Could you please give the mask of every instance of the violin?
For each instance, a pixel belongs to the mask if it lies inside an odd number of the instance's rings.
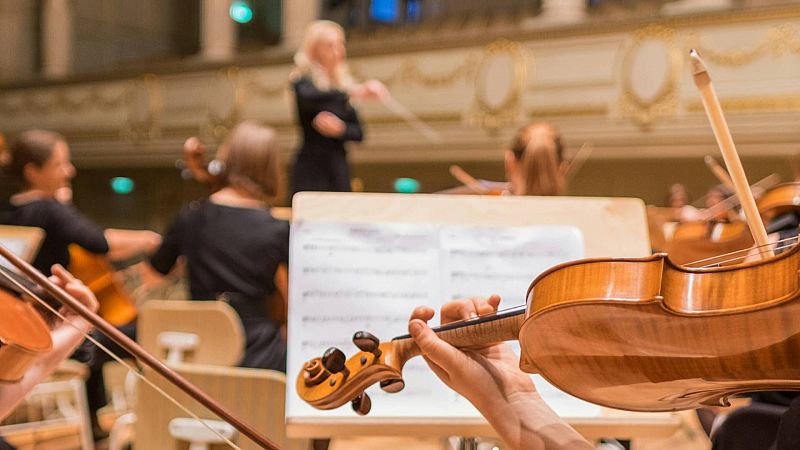
[[[52,283],[41,273],[6,248],[0,245],[0,255],[15,267],[34,284],[87,321],[118,344],[137,359],[140,363],[145,364],[202,405],[227,422],[262,448],[270,450],[279,450],[278,446],[253,428],[239,419],[221,405],[180,375],[171,370],[167,366],[74,298]],[[49,328],[35,318],[39,313],[32,308],[18,305],[25,303],[15,298],[16,305],[0,294],[0,343],[0,373],[2,381],[12,381],[21,378],[37,357],[25,354],[32,348],[40,354],[49,350],[52,344],[50,339]],[[18,285],[12,281],[12,277],[4,278],[3,285],[7,283]],[[46,302],[31,293],[31,297],[41,302]],[[28,323],[32,326],[25,328],[21,324]],[[0,270],[0,275],[6,274],[7,270]],[[26,346],[18,345],[24,339]]]
[[[25,297],[21,291],[6,281],[4,277],[0,277],[0,382],[14,382],[19,381],[38,358],[52,349],[52,341],[50,333],[50,326],[44,315],[37,308],[30,298]],[[6,269],[0,268],[3,273],[10,274]]]
[[[612,408],[655,412],[728,405],[727,398],[740,393],[763,390],[800,390],[800,363],[792,356],[800,342],[800,246],[778,256],[734,267],[688,268],[673,263],[664,253],[644,258],[588,259],[557,265],[538,276],[527,291],[527,308],[446,325],[435,330],[439,337],[460,349],[518,339],[521,349],[520,369],[539,374],[563,391],[587,401]],[[408,334],[382,343],[369,333],[359,332],[352,338],[360,351],[348,359],[335,347],[305,364],[295,383],[299,397],[318,409],[333,409],[349,401],[364,414],[364,389],[377,382],[388,393],[403,389],[403,364],[421,352]]]
[[[758,201],[758,208],[764,221],[769,222],[779,216],[786,213],[799,210],[800,208],[800,182],[791,182],[787,183],[783,183],[767,191]]]

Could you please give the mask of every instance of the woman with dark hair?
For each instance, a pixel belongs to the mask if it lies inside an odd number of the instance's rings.
[[[114,253],[122,257],[149,252],[159,244],[160,238],[156,233],[149,231],[119,230],[112,229],[104,230],[79,213],[74,207],[59,200],[58,195],[70,187],[70,181],[77,173],[71,162],[69,148],[62,135],[44,130],[32,130],[21,133],[10,145],[5,159],[4,174],[11,177],[17,182],[18,191],[0,203],[0,224],[41,227],[46,234],[40,250],[33,262],[34,267],[49,276],[52,264],[60,264],[65,267],[69,267],[70,259],[68,248],[70,244],[76,244],[92,253],[101,254]]]
[[[70,182],[77,172],[71,162],[69,148],[63,136],[53,132],[42,130],[30,130],[22,133],[13,140],[3,158],[3,173],[16,181],[18,188],[17,192],[0,203],[0,224],[36,227],[45,230],[45,237],[32,265],[46,275],[51,275],[51,269],[56,263],[67,268],[70,263],[69,245],[75,244],[94,254],[106,254],[113,253],[122,258],[152,251],[160,242],[160,236],[152,231],[103,229],[84,216],[70,204],[61,200],[58,195],[70,190]],[[90,376],[86,383],[90,409],[93,413],[106,403],[104,383],[102,377],[102,366],[111,357],[87,342],[76,357],[90,365]],[[105,336],[97,335],[98,339],[118,355],[125,356],[124,352]],[[119,327],[122,332],[133,338],[135,334],[135,321]]]
[[[286,371],[286,344],[279,321],[267,316],[270,301],[276,301],[273,294],[279,292],[283,298],[277,301],[286,301],[285,288],[288,284],[286,267],[289,254],[289,223],[272,217],[269,206],[280,194],[282,183],[280,157],[275,131],[252,122],[243,122],[233,129],[218,150],[216,157],[223,167],[222,188],[205,200],[194,202],[184,208],[165,235],[161,246],[150,259],[151,266],[161,274],[170,273],[180,255],[186,259],[191,297],[196,300],[211,300],[224,297],[238,313],[242,321],[247,339],[245,353],[241,366]],[[191,152],[203,145],[195,138],[190,138],[185,144]]]

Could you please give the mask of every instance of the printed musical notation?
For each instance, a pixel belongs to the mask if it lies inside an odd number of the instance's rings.
[[[348,224],[303,222],[293,225],[291,243],[288,377],[293,380],[305,360],[320,356],[329,346],[336,346],[350,356],[357,350],[350,340],[355,331],[369,331],[383,341],[406,333],[408,317],[414,307],[424,304],[438,309],[448,299],[500,294],[503,298],[502,308],[524,303],[526,290],[535,276],[553,265],[582,257],[584,252],[582,233],[573,226],[488,227],[452,226],[425,224]],[[431,406],[426,415],[448,417],[474,417],[479,414],[466,400],[455,395],[438,380],[421,359],[413,359],[404,368],[406,387],[402,395],[389,395],[375,388],[368,391],[373,398],[373,409],[370,415],[376,417],[414,417],[419,415],[419,401]],[[288,389],[288,416],[353,415],[347,407],[334,412],[313,410]]]

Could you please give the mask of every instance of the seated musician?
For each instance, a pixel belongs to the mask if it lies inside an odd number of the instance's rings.
[[[74,243],[94,254],[113,253],[123,258],[152,251],[160,241],[160,236],[150,231],[117,230],[113,229],[104,230],[85,217],[67,202],[60,201],[59,194],[69,190],[71,180],[77,173],[71,162],[69,147],[61,134],[43,130],[30,130],[21,133],[12,142],[4,159],[3,174],[14,179],[19,187],[16,193],[0,203],[0,224],[38,227],[44,229],[46,236],[32,266],[49,276],[51,268],[56,263],[68,268],[70,261],[69,246]],[[90,410],[95,411],[106,404],[104,384],[102,378],[102,365],[111,358],[88,343],[75,358],[89,363],[91,372],[86,384]],[[98,335],[100,341],[120,356],[126,355],[110,340]],[[134,337],[136,323],[131,323],[119,327],[128,337]]]
[[[66,321],[56,325],[51,333],[53,347],[49,352],[40,356],[36,362],[29,368],[21,380],[13,383],[0,383],[0,421],[8,416],[32,388],[45,379],[56,368],[62,360],[69,356],[84,339],[84,333],[88,333],[92,327],[87,321],[64,308],[62,312]],[[93,311],[97,310],[98,304],[92,292],[79,280],[75,278],[59,265],[54,265],[52,269],[51,281],[53,282]],[[0,437],[0,449],[11,448]]]
[[[287,301],[274,298],[275,291],[289,284],[286,272],[278,267],[288,264],[289,242],[289,224],[285,221],[274,219],[269,210],[270,202],[279,196],[281,182],[280,152],[275,131],[252,122],[243,122],[233,129],[217,152],[216,159],[225,166],[222,188],[206,200],[194,202],[183,209],[164,237],[163,243],[151,258],[150,263],[155,270],[162,274],[170,273],[180,255],[186,259],[191,297],[196,300],[213,300],[223,296],[238,313],[242,321],[246,336],[245,356],[240,366],[286,371],[286,343],[281,331],[280,321],[267,316],[268,301]],[[187,140],[186,146],[202,145],[195,137]]]
[[[542,122],[534,122],[518,130],[510,149],[505,152],[505,171],[512,195],[538,195],[542,196],[563,195],[566,190],[566,182],[563,158],[563,149],[560,136],[552,125]]]

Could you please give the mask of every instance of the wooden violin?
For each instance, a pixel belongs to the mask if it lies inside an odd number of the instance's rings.
[[[6,281],[5,277],[0,277],[0,382],[15,382],[21,379],[38,357],[51,350],[52,346],[49,321],[53,318],[47,318],[37,307],[33,300]],[[0,267],[0,271],[10,276],[14,276],[7,269]]]
[[[451,324],[435,329],[439,337],[460,349],[517,339],[521,347],[520,368],[529,373],[537,373],[562,390],[587,401],[612,408],[640,411],[671,411],[712,405],[725,406],[729,396],[750,391],[800,389],[800,362],[791,356],[800,344],[800,246],[771,259],[730,267],[695,269],[675,265],[664,253],[637,259],[588,259],[555,266],[534,279],[527,293],[527,309]],[[376,383],[391,393],[403,388],[402,366],[420,351],[408,334],[380,344],[368,333],[358,332],[353,339],[360,351],[345,361],[342,352],[331,348],[322,356],[306,363],[295,384],[300,397],[318,409],[331,409],[353,400],[361,407],[365,388]]]
[[[150,368],[212,412],[227,422],[263,449],[278,450],[278,446],[249,425],[239,419],[221,405],[180,375],[176,373],[121,332],[57,286],[53,284],[41,273],[6,248],[0,245],[0,255],[20,271],[31,283],[86,320],[128,352],[140,362]],[[49,329],[33,317],[39,313],[28,307],[16,305],[0,294],[0,347],[0,381],[14,381],[23,375],[35,357],[27,355],[34,348],[39,354],[48,351],[51,345]],[[12,276],[4,277],[0,285],[10,283],[16,286]],[[20,337],[24,337],[30,340],[27,346],[17,345]],[[31,327],[21,328],[18,322],[31,322]],[[0,270],[3,275],[7,275],[7,270]],[[21,300],[14,299],[19,305]],[[46,300],[36,299],[42,302]]]
[[[800,208],[800,182],[789,182],[780,184],[766,192],[758,201],[758,208],[764,221],[769,222],[779,216],[786,213],[799,210]]]

